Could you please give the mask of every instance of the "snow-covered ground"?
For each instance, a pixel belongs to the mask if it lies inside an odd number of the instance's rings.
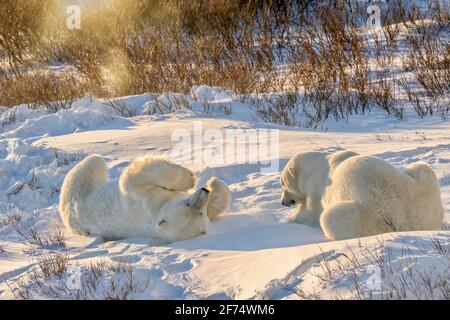
[[[0,109],[0,299],[19,298],[98,298],[117,297],[155,299],[252,299],[265,298],[284,299],[309,298],[445,298],[444,285],[449,285],[450,231],[390,234],[338,242],[327,242],[321,230],[290,222],[291,210],[280,204],[280,172],[287,160],[297,152],[315,150],[326,152],[352,150],[362,154],[375,155],[400,168],[415,161],[425,161],[435,169],[440,181],[446,224],[450,223],[450,122],[437,117],[419,119],[408,111],[406,120],[400,121],[375,111],[369,115],[352,116],[346,121],[326,120],[320,131],[264,124],[250,105],[242,102],[234,93],[217,88],[194,87],[190,95],[166,94],[157,97],[146,95],[120,98],[120,102],[137,116],[125,118],[108,106],[90,97],[78,101],[69,109],[50,114],[43,110],[30,110],[24,105],[9,109]],[[187,165],[196,171],[201,183],[214,174],[228,183],[233,193],[232,207],[219,221],[211,223],[206,235],[194,239],[167,244],[153,239],[129,239],[105,243],[101,238],[78,237],[62,227],[58,212],[59,189],[67,172],[87,154],[99,153],[107,159],[111,177],[117,177],[130,160],[143,154],[170,155],[177,142],[171,139],[173,132],[180,129],[193,133],[200,124],[203,130],[212,129],[279,129],[279,153],[276,158],[280,163],[275,173],[262,173],[259,164],[229,162],[220,164],[198,163]],[[162,115],[154,110],[184,103],[188,108]],[[45,275],[48,268],[57,269],[62,264],[61,271]],[[209,149],[209,145],[194,145],[192,149]],[[58,227],[65,236],[64,245],[58,236]],[[426,283],[440,284],[428,290]]]

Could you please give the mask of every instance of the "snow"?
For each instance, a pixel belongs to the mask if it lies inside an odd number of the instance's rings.
[[[56,113],[50,114],[41,110],[31,110],[25,105],[21,105],[3,113],[0,119],[4,121],[14,113],[17,121],[12,126],[17,128],[9,129],[11,125],[7,125],[2,129],[6,130],[0,136],[3,138],[23,138],[38,137],[46,135],[49,136],[55,136],[82,130],[91,130],[118,118],[112,113],[111,108],[101,102],[89,97],[76,101],[70,109],[62,109]],[[126,123],[126,120],[120,119]]]
[[[140,286],[126,298],[163,299],[255,299],[259,298],[290,299],[309,297],[331,298],[337,295],[355,298],[353,275],[343,261],[354,254],[361,262],[355,273],[363,285],[367,285],[376,263],[364,258],[367,251],[380,252],[380,257],[389,257],[393,269],[420,273],[424,269],[440,274],[448,272],[449,231],[404,233],[384,235],[346,241],[327,242],[321,230],[290,222],[291,210],[280,205],[279,175],[287,160],[297,152],[315,150],[329,153],[344,149],[377,156],[400,168],[416,161],[426,161],[435,169],[440,181],[446,224],[450,222],[450,122],[434,116],[419,120],[412,112],[402,122],[375,111],[367,115],[351,115],[347,121],[326,120],[320,131],[263,123],[251,104],[229,90],[195,85],[187,95],[175,93],[147,94],[116,99],[113,103],[126,108],[132,116],[126,117],[103,101],[88,97],[75,102],[71,108],[52,114],[42,109],[31,109],[25,105],[0,111],[0,299],[15,298],[10,285],[24,282],[35,298],[80,298],[72,290],[61,291],[57,297],[52,290],[43,291],[29,277],[44,255],[68,254],[68,271],[64,275],[45,280],[55,286],[66,286],[79,272],[85,280],[92,272],[89,265],[105,263],[92,298],[103,298],[112,280],[127,284],[127,274],[132,271]],[[170,137],[176,129],[192,133],[200,123],[203,130],[214,129],[224,132],[228,129],[278,129],[279,135],[278,171],[263,173],[260,165],[230,161],[217,165],[206,162],[188,164],[198,175],[201,184],[214,174],[229,184],[233,195],[233,207],[218,221],[210,224],[206,235],[193,239],[169,244],[153,239],[134,238],[105,243],[101,238],[79,237],[64,228],[65,246],[29,244],[25,236],[34,229],[48,235],[60,221],[58,210],[59,189],[67,172],[87,154],[98,153],[106,158],[112,178],[117,178],[131,160],[143,154],[170,155],[176,142]],[[323,257],[337,270],[331,278],[314,275],[323,272]],[[128,267],[121,268],[110,264],[124,261]],[[389,281],[397,281],[394,273],[386,276]],[[444,251],[434,244],[440,238]],[[205,144],[195,149],[208,150],[209,145]],[[405,245],[412,254],[405,258]],[[419,298],[410,292],[407,298]],[[234,150],[235,159],[240,151]],[[374,298],[383,297],[375,293]]]

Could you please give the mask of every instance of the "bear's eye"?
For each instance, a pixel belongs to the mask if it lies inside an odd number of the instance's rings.
[[[162,219],[158,224],[158,226],[160,226],[168,222],[164,219]]]

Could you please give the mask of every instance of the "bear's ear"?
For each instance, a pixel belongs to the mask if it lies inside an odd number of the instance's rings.
[[[297,193],[299,192],[297,184],[298,184],[297,179],[299,168],[291,161],[289,161],[287,165],[285,167],[282,173],[281,178],[281,184],[283,188],[287,190],[292,192]]]

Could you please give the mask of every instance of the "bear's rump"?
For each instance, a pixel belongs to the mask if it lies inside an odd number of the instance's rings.
[[[405,186],[411,184],[412,180],[397,169],[384,161],[373,157],[365,157],[364,156],[351,158],[346,161],[338,168],[331,178],[331,184],[327,190],[325,198],[327,203],[339,201],[354,201],[363,204],[365,203],[381,207],[390,205],[395,207],[407,200],[408,196],[404,191]]]

